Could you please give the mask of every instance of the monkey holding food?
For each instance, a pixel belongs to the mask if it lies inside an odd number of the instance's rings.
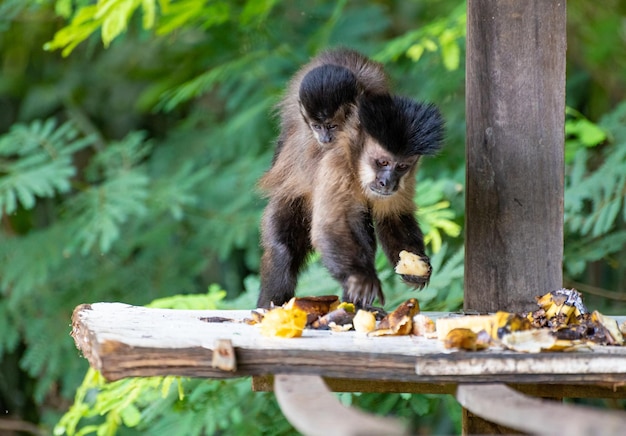
[[[272,166],[258,184],[270,199],[263,215],[261,231],[263,252],[261,264],[261,289],[257,304],[259,308],[282,304],[294,296],[298,275],[308,256],[314,249],[320,253],[322,262],[343,289],[343,300],[362,306],[371,305],[376,298],[384,305],[384,296],[374,266],[377,240],[393,266],[399,261],[401,250],[418,255],[427,266],[427,273],[422,275],[402,274],[403,281],[417,288],[425,287],[430,277],[430,265],[424,250],[423,235],[416,220],[414,199],[417,164],[421,156],[436,154],[443,140],[443,119],[435,106],[416,102],[404,97],[395,97],[383,92],[361,92],[356,95],[352,127],[336,137],[329,148],[312,147],[311,135],[288,135],[282,130]],[[307,124],[302,117],[299,122],[308,129]]]

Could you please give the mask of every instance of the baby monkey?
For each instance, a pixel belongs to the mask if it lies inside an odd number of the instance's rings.
[[[281,133],[278,143],[279,149],[285,142],[304,141],[312,148],[316,146],[325,149],[343,140],[347,140],[356,134],[358,127],[358,120],[356,112],[356,99],[363,94],[380,94],[388,92],[388,79],[381,64],[373,61],[353,50],[341,48],[322,52],[297,72],[289,84],[285,96],[278,106],[281,119]]]
[[[259,308],[282,304],[294,296],[298,275],[308,256],[314,249],[320,253],[322,262],[343,288],[343,300],[362,306],[370,305],[376,298],[384,305],[384,297],[375,268],[377,239],[391,264],[397,263],[403,250],[416,254],[428,263],[424,248],[423,235],[415,217],[415,176],[420,156],[435,154],[440,147],[443,136],[443,121],[437,107],[386,94],[362,94],[357,98],[356,119],[359,126],[348,137],[326,150],[313,152],[306,141],[285,141],[277,152],[273,165],[261,180],[260,185],[267,193],[269,201],[263,215],[261,232],[264,252],[261,267],[261,287],[258,303]],[[404,281],[417,288],[425,286],[430,280],[430,264],[426,276],[402,275]]]

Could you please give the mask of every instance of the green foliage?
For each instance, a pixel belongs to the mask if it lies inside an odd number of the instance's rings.
[[[607,139],[606,133],[596,124],[592,122],[579,112],[569,107],[566,110],[567,118],[565,122],[565,132],[566,136],[565,151],[565,162],[569,164],[572,162],[577,151],[584,147],[588,148],[597,146]]]
[[[0,181],[0,212],[9,215],[16,211],[19,203],[24,209],[30,209],[34,207],[37,197],[53,197],[58,193],[64,193],[70,190],[72,177],[77,173],[72,161],[73,154],[90,144],[90,138],[78,138],[78,132],[69,122],[57,128],[55,120],[50,119],[44,122],[35,121],[29,125],[16,125],[11,128],[10,132],[0,138],[0,173],[2,177]]]
[[[453,181],[445,179],[441,179],[437,181],[430,179],[424,179],[418,185],[416,195],[416,201],[419,206],[418,217],[424,236],[425,245],[430,245],[433,253],[437,253],[441,248],[444,235],[451,238],[455,238],[459,236],[461,232],[461,226],[454,220],[457,219],[456,211],[452,209],[450,201],[446,200],[446,185],[456,185]]]
[[[419,61],[426,52],[433,53],[439,51],[444,66],[449,72],[458,69],[461,63],[461,46],[464,42],[466,27],[466,8],[464,3],[459,5],[450,13],[414,30],[408,32],[390,41],[376,57],[379,61],[386,62],[397,60],[399,56],[404,55],[415,62]]]
[[[571,147],[576,150],[567,171],[565,194],[565,227],[566,231],[565,262],[566,270],[573,276],[581,275],[588,262],[605,258],[622,250],[626,241],[626,232],[624,228],[626,217],[626,104],[622,103],[615,111],[605,116],[597,126],[585,120],[581,130],[590,132],[579,136]],[[603,149],[601,154],[592,154],[587,148],[607,139],[608,143]]]

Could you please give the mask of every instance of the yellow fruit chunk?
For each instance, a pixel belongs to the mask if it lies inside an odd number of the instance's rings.
[[[448,332],[444,340],[444,347],[448,349],[453,348],[459,348],[464,350],[475,351],[483,350],[489,347],[491,339],[490,335],[484,330],[479,331],[478,333],[468,328],[454,328]]]
[[[260,331],[262,335],[270,337],[281,337],[285,338],[300,337],[307,321],[307,313],[295,307],[288,309],[280,307],[271,310],[266,313],[260,324]]]
[[[429,267],[427,263],[423,261],[421,257],[415,254],[409,252],[403,249],[399,254],[400,258],[395,268],[395,272],[398,274],[406,275],[423,276],[427,276],[429,272]]]
[[[368,333],[376,329],[376,322],[375,315],[371,312],[364,310],[358,310],[352,322],[354,327],[355,331],[362,333]]]
[[[436,319],[436,330],[438,339],[443,341],[450,331],[456,328],[465,328],[470,329],[476,333],[482,330],[493,333],[497,320],[495,315],[463,315],[461,316],[450,316]]]

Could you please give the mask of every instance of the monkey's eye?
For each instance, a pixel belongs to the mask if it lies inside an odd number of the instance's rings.
[[[334,130],[338,127],[337,126],[336,124],[331,124],[333,125],[329,125],[328,128],[330,130]]]
[[[400,163],[397,165],[397,169],[400,171],[405,171],[409,168],[409,164],[404,163]]]
[[[321,130],[321,128],[322,126],[318,124],[313,124],[311,125],[314,130]]]
[[[376,165],[381,168],[389,166],[389,161],[383,159],[379,159],[377,160],[376,161]]]

